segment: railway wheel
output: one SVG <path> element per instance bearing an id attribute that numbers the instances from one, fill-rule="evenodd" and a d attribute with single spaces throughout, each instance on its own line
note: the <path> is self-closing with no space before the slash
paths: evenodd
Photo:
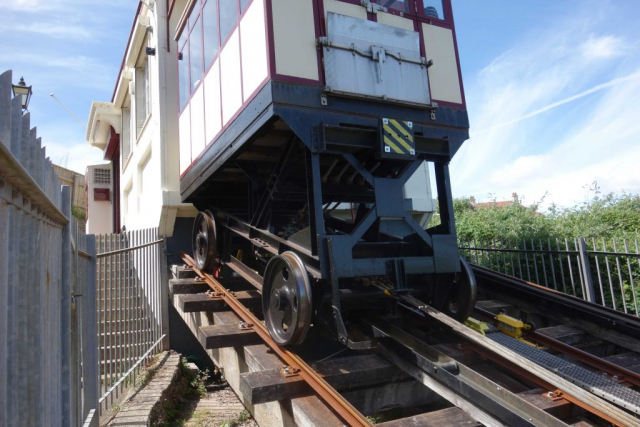
<path id="1" fill-rule="evenodd" d="M 475 305 L 477 294 L 477 285 L 475 276 L 469 264 L 465 258 L 460 256 L 461 267 L 461 271 L 453 276 L 452 287 L 451 293 L 443 308 L 443 312 L 461 322 L 464 322 L 471 314 Z"/>
<path id="2" fill-rule="evenodd" d="M 209 210 L 198 212 L 195 219 L 192 232 L 192 247 L 194 260 L 198 269 L 207 271 L 213 268 L 217 254 L 216 243 L 216 227 L 213 215 Z"/>
<path id="3" fill-rule="evenodd" d="M 311 288 L 307 272 L 302 261 L 295 253 L 287 251 L 270 259 L 265 270 L 262 293 L 263 297 L 262 301 L 265 324 L 272 338 L 281 346 L 291 346 L 301 344 L 305 339 L 311 322 L 312 312 Z"/>

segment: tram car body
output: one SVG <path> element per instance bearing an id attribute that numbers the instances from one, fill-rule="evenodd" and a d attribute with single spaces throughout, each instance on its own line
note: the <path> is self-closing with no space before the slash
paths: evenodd
<path id="1" fill-rule="evenodd" d="M 195 262 L 202 268 L 218 272 L 226 266 L 262 289 L 265 321 L 271 334 L 282 346 L 302 343 L 312 322 L 329 324 L 343 343 L 358 347 L 350 338 L 345 324 L 353 310 L 393 309 L 388 296 L 408 291 L 461 320 L 468 316 L 475 297 L 472 275 L 458 254 L 448 164 L 468 136 L 468 124 L 450 0 L 198 0 L 189 3 L 176 38 L 179 62 L 181 197 L 199 208 L 192 235 Z M 416 186 L 428 192 L 428 170 L 435 178 L 440 224 L 422 224 L 410 193 L 409 179 L 422 176 L 425 184 Z"/>

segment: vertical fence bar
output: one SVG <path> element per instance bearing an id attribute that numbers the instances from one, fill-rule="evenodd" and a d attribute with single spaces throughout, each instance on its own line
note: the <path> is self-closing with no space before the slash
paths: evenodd
<path id="1" fill-rule="evenodd" d="M 7 379 L 8 349 L 10 345 L 10 340 L 8 335 L 10 330 L 9 323 L 9 313 L 12 309 L 9 299 L 9 289 L 10 285 L 9 274 L 9 258 L 13 258 L 10 246 L 10 242 L 13 238 L 15 231 L 10 229 L 10 224 L 13 208 L 6 202 L 0 199 L 0 409 L 0 425 L 8 425 L 6 419 L 8 411 L 8 397 L 9 391 L 7 385 Z M 4 181 L 0 181 L 0 191 L 5 186 Z"/>
<path id="2" fill-rule="evenodd" d="M 140 250 L 135 250 L 134 255 L 135 262 L 134 265 L 136 270 L 134 274 L 136 294 L 136 305 L 137 309 L 136 318 L 136 334 L 137 336 L 136 343 L 137 350 L 136 359 L 139 359 L 143 353 L 142 351 L 143 345 L 143 331 L 141 319 L 144 313 L 142 305 L 142 280 L 141 271 L 142 273 L 140 258 Z M 140 230 L 134 230 L 134 246 L 138 246 L 140 243 Z"/>
<path id="3" fill-rule="evenodd" d="M 513 262 L 513 253 L 511 250 L 512 248 L 511 241 L 509 238 L 508 242 L 508 246 L 510 259 L 511 273 L 511 275 L 515 277 L 515 272 Z"/>
<path id="4" fill-rule="evenodd" d="M 123 338 L 125 341 L 125 350 L 126 361 L 125 366 L 127 371 L 129 370 L 133 362 L 131 352 L 131 347 L 132 343 L 131 336 L 131 298 L 130 291 L 131 293 L 130 284 L 130 252 L 127 252 L 125 256 L 125 266 L 123 267 L 125 271 L 125 335 Z M 130 248 L 128 233 L 124 232 L 123 234 L 126 248 Z"/>
<path id="5" fill-rule="evenodd" d="M 565 293 L 567 293 L 566 289 L 566 285 L 565 276 L 562 257 L 562 253 L 560 249 L 559 242 L 559 241 L 556 237 L 556 250 L 558 251 L 559 255 L 559 264 L 561 272 L 562 285 L 564 294 Z"/>
<path id="6" fill-rule="evenodd" d="M 587 300 L 586 296 L 587 294 L 586 283 L 584 275 L 584 271 L 582 267 L 581 256 L 579 246 L 579 239 L 575 237 L 573 241 L 574 243 L 574 250 L 577 252 L 576 257 L 576 264 L 578 273 L 578 277 L 580 281 L 580 287 L 582 294 L 582 299 Z"/>
<path id="7" fill-rule="evenodd" d="M 149 334 L 148 343 L 152 343 L 154 338 L 153 321 L 153 300 L 152 287 L 151 254 L 151 247 L 145 247 L 146 260 L 145 264 L 147 295 L 147 305 L 149 309 L 148 318 L 148 328 Z M 145 229 L 145 243 L 150 242 L 150 229 Z M 149 363 L 151 359 L 151 352 L 147 357 L 147 363 Z"/>
<path id="8" fill-rule="evenodd" d="M 109 362 L 109 388 L 115 383 L 115 368 L 113 348 L 114 349 L 116 336 L 113 309 L 115 302 L 114 282 L 115 270 L 113 255 L 108 256 L 109 263 L 108 280 L 109 299 L 108 320 L 110 335 L 110 343 L 108 349 L 105 349 L 105 357 Z M 111 233 L 109 236 L 109 247 L 108 251 L 111 252 L 115 249 L 115 241 L 114 237 Z M 114 403 L 115 392 L 110 395 L 110 405 L 112 406 Z"/>
<path id="9" fill-rule="evenodd" d="M 478 259 L 479 261 L 478 255 L 478 251 L 477 249 L 478 247 L 475 239 L 474 238 L 473 244 L 474 248 L 475 262 L 477 265 L 480 265 Z"/>
<path id="10" fill-rule="evenodd" d="M 491 242 L 491 249 L 493 250 L 494 256 L 496 263 L 496 270 L 499 272 L 501 272 L 500 267 L 500 260 L 499 253 L 497 250 L 497 246 L 495 242 L 496 241 L 492 239 Z"/>
<path id="11" fill-rule="evenodd" d="M 533 239 L 530 239 L 531 248 L 534 268 L 536 280 L 536 284 L 541 284 L 540 281 L 538 272 L 537 259 L 536 255 L 535 246 Z"/>
<path id="12" fill-rule="evenodd" d="M 61 424 L 65 426 L 71 425 L 71 408 L 70 403 L 71 399 L 70 374 L 72 368 L 70 365 L 70 356 L 71 348 L 70 337 L 71 320 L 70 316 L 71 310 L 71 268 L 72 262 L 71 255 L 71 224 L 69 223 L 64 226 L 62 236 L 62 281 L 61 330 L 62 336 L 61 340 L 62 348 L 61 354 L 62 372 L 61 396 L 63 400 L 62 409 L 62 420 Z M 71 211 L 70 189 L 66 186 L 62 188 L 62 213 L 69 218 Z"/>
<path id="13" fill-rule="evenodd" d="M 156 291 L 157 284 L 156 280 L 155 257 L 155 246 L 149 246 L 150 266 L 150 281 L 151 287 L 150 292 L 152 304 L 152 317 L 153 321 L 152 326 L 152 330 L 153 336 L 151 341 L 154 342 L 157 340 L 157 321 L 156 300 L 157 296 Z M 149 228 L 149 241 L 154 241 L 154 230 Z"/>
<path id="14" fill-rule="evenodd" d="M 589 260 L 587 250 L 586 243 L 584 238 L 579 238 L 578 241 L 579 255 L 581 270 L 584 277 L 583 284 L 584 282 L 584 288 L 583 299 L 593 303 L 597 302 L 596 301 L 595 294 Z"/>
<path id="15" fill-rule="evenodd" d="M 116 380 L 119 380 L 125 371 L 123 365 L 123 346 L 122 340 L 124 333 L 122 326 L 122 254 L 118 253 L 116 257 L 117 278 L 116 291 L 116 308 L 117 330 L 116 350 L 118 375 Z M 120 234 L 116 234 L 118 250 L 122 249 L 122 239 Z M 122 393 L 124 384 L 120 383 L 118 395 Z"/>
<path id="16" fill-rule="evenodd" d="M 632 269 L 630 256 L 626 255 L 629 274 L 629 282 L 631 289 L 634 305 L 634 310 L 635 308 L 634 314 L 638 315 L 639 314 L 638 310 L 638 306 L 635 287 L 633 277 L 633 273 Z M 629 251 L 626 237 L 623 241 L 625 251 L 628 255 Z"/>
<path id="17" fill-rule="evenodd" d="M 531 281 L 531 275 L 530 270 L 529 261 L 526 244 L 526 240 L 523 239 L 523 249 L 525 252 L 525 258 L 527 275 L 527 279 L 530 283 Z"/>
<path id="18" fill-rule="evenodd" d="M 154 287 L 155 299 L 154 297 L 156 311 L 155 318 L 156 319 L 155 323 L 156 335 L 154 339 L 154 342 L 160 338 L 161 334 L 161 323 L 160 300 L 160 288 L 159 265 L 159 259 L 160 255 L 159 251 L 160 245 L 155 245 L 151 247 L 153 249 L 154 271 Z M 153 237 L 152 241 L 158 241 L 158 236 L 157 229 L 154 228 L 152 233 Z"/>
<path id="19" fill-rule="evenodd" d="M 545 285 L 548 289 L 549 288 L 548 275 L 547 277 L 546 265 L 545 261 L 546 257 L 544 255 L 544 250 L 542 246 L 541 239 L 539 239 L 540 257 L 542 265 L 544 281 L 545 281 Z"/>
<path id="20" fill-rule="evenodd" d="M 98 367 L 100 391 L 99 395 L 102 396 L 105 392 L 104 388 L 103 371 L 103 358 L 101 353 L 106 341 L 104 327 L 102 317 L 102 313 L 104 312 L 103 277 L 102 268 L 103 262 L 103 258 L 97 258 L 96 262 L 97 276 L 96 284 L 97 288 L 97 299 L 98 297 L 97 305 L 98 309 L 97 316 L 97 322 L 98 344 L 99 345 L 98 352 Z M 96 235 L 97 243 L 97 248 L 96 252 L 99 253 L 103 252 L 103 240 L 102 235 Z M 102 405 L 99 405 L 98 412 L 98 416 L 102 415 Z"/>
<path id="21" fill-rule="evenodd" d="M 85 318 L 85 330 L 83 354 L 83 366 L 84 370 L 83 381 L 83 387 L 85 391 L 85 407 L 83 411 L 83 420 L 89 415 L 89 411 L 96 408 L 97 403 L 100 396 L 99 391 L 99 365 L 98 361 L 99 343 L 97 328 L 96 315 L 97 311 L 96 298 L 97 287 L 96 284 L 96 273 L 95 262 L 87 262 L 88 267 L 84 290 Z M 85 236 L 86 241 L 87 253 L 96 261 L 96 240 L 94 235 Z M 95 417 L 89 427 L 98 427 L 98 417 Z"/>
<path id="22" fill-rule="evenodd" d="M 549 260 L 550 262 L 553 285 L 553 289 L 557 291 L 557 284 L 555 270 L 552 251 L 551 247 L 550 238 L 548 238 L 548 246 L 547 246 L 549 253 Z"/>
<path id="23" fill-rule="evenodd" d="M 571 264 L 571 257 L 569 248 L 568 243 L 568 239 L 565 238 L 565 248 L 567 253 L 568 271 L 569 269 L 570 278 L 574 297 L 575 296 L 577 296 L 576 292 L 575 283 L 573 275 L 573 270 Z"/>
<path id="24" fill-rule="evenodd" d="M 623 277 L 620 262 L 619 255 L 615 254 L 616 263 L 621 294 L 621 298 L 625 314 L 628 313 L 626 297 L 626 293 L 624 289 Z M 618 253 L 616 240 L 614 237 L 613 242 L 613 246 L 614 252 Z"/>
<path id="25" fill-rule="evenodd" d="M 521 260 L 520 251 L 519 246 L 520 248 L 519 242 L 516 238 L 516 250 L 518 250 L 517 254 L 518 264 L 519 276 L 522 281 L 524 277 L 523 274 Z"/>
<path id="26" fill-rule="evenodd" d="M 168 308 L 169 300 L 169 278 L 168 276 L 169 272 L 167 264 L 166 247 L 166 241 L 163 237 L 163 241 L 159 250 L 161 274 L 160 279 L 161 292 L 160 296 L 161 312 L 161 325 L 162 325 L 160 333 L 165 336 L 165 337 L 162 343 L 162 351 L 166 351 L 169 350 L 170 339 L 169 328 L 169 306 Z"/>
<path id="27" fill-rule="evenodd" d="M 617 306 L 616 299 L 613 282 L 609 260 L 609 255 L 605 255 L 605 263 L 607 270 L 610 291 L 612 298 L 613 309 L 618 309 Z M 607 252 L 606 239 L 602 238 L 603 247 L 603 251 Z M 625 304 L 624 301 L 624 294 L 622 294 L 621 299 L 624 311 Z"/>
<path id="28" fill-rule="evenodd" d="M 600 268 L 599 262 L 599 258 L 597 254 L 594 254 L 594 258 L 596 267 L 596 269 L 600 291 L 602 305 L 606 307 L 607 306 L 603 286 Z M 594 252 L 597 252 L 598 250 L 597 244 L 595 238 L 592 238 L 592 243 Z M 612 307 L 615 309 L 615 306 Z"/>

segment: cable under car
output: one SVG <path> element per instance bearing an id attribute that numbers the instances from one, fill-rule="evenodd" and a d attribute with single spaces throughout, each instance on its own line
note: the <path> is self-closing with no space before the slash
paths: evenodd
<path id="1" fill-rule="evenodd" d="M 271 336 L 283 346 L 303 343 L 311 324 L 327 323 L 342 342 L 356 349 L 365 345 L 350 339 L 346 323 L 359 312 L 395 310 L 394 294 L 410 293 L 463 322 L 469 315 L 476 299 L 475 279 L 457 247 L 448 164 L 469 134 L 450 0 L 363 1 L 337 0 L 192 0 L 180 24 L 177 41 L 180 106 L 180 158 L 182 199 L 198 207 L 192 235 L 194 258 L 201 269 L 214 270 L 224 266 L 262 288 L 264 318 Z M 430 176 L 434 177 L 440 220 L 434 227 L 429 224 L 431 196 Z"/>

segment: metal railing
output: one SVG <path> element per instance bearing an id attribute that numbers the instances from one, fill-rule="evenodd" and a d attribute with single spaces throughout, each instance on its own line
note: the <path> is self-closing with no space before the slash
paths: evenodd
<path id="1" fill-rule="evenodd" d="M 110 408 L 128 385 L 135 385 L 142 362 L 163 350 L 162 340 L 165 336 L 167 297 L 161 284 L 163 279 L 163 255 L 162 246 L 163 240 L 158 237 L 158 228 L 114 234 L 100 235 L 96 238 L 97 252 L 97 323 L 100 352 L 101 387 L 100 412 Z"/>
<path id="2" fill-rule="evenodd" d="M 626 239 L 616 240 L 574 238 L 570 240 L 519 240 L 467 242 L 461 242 L 459 246 L 461 252 L 470 262 L 578 297 L 608 307 L 631 314 L 639 315 L 638 298 L 640 294 L 640 246 L 637 239 L 632 242 Z"/>
<path id="3" fill-rule="evenodd" d="M 91 305 L 95 265 L 93 236 L 86 236 L 78 228 L 76 220 L 71 214 L 71 194 L 69 186 L 61 187 L 41 140 L 31 125 L 30 113 L 23 114 L 20 96 L 11 98 L 12 72 L 8 71 L 0 75 L 0 426 L 78 426 L 98 400 L 97 374 L 93 368 L 97 355 L 95 339 L 95 311 Z"/>

